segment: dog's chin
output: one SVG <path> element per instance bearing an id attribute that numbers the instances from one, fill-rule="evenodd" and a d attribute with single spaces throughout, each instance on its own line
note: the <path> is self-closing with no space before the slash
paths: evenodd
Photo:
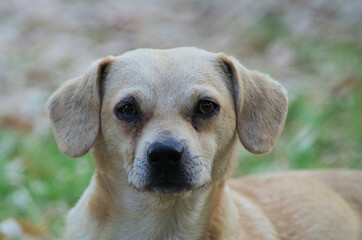
<path id="1" fill-rule="evenodd" d="M 184 194 L 187 192 L 192 190 L 193 189 L 191 185 L 187 184 L 183 184 L 171 182 L 160 182 L 158 183 L 152 184 L 148 187 L 148 191 L 155 193 L 155 194 L 164 196 L 165 195 L 179 196 Z"/>
<path id="2" fill-rule="evenodd" d="M 147 186 L 139 187 L 135 187 L 138 191 L 148 193 L 150 193 L 154 195 L 163 196 L 180 196 L 185 194 L 196 189 L 195 187 L 190 184 L 186 183 L 173 182 L 167 181 L 163 181 L 161 182 L 151 182 L 146 185 Z"/>

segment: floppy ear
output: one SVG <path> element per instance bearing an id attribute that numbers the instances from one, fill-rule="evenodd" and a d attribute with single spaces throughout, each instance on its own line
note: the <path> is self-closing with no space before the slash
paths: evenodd
<path id="1" fill-rule="evenodd" d="M 113 57 L 109 56 L 93 63 L 84 75 L 78 78 L 69 80 L 62 85 L 56 92 L 51 95 L 46 105 L 52 128 L 60 151 L 66 155 L 73 158 L 79 157 L 88 152 L 94 143 L 99 129 L 100 121 L 101 87 L 102 81 L 107 71 L 107 68 L 113 59 Z"/>
<path id="2" fill-rule="evenodd" d="M 262 154 L 270 151 L 279 137 L 283 129 L 287 113 L 288 103 L 286 90 L 276 81 L 264 74 L 254 71 L 248 70 L 243 66 L 234 58 L 221 54 L 221 60 L 224 66 L 224 69 L 231 81 L 233 88 L 235 101 L 237 120 L 237 130 L 239 138 L 244 147 L 249 151 L 256 154 Z"/>

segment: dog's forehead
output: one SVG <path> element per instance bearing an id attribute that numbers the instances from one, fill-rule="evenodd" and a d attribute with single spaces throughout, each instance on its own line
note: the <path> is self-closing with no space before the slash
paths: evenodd
<path id="1" fill-rule="evenodd" d="M 193 84 L 207 81 L 220 75 L 219 71 L 217 68 L 217 56 L 218 55 L 201 50 L 192 48 L 180 48 L 176 49 L 164 50 L 142 49 L 128 52 L 116 58 L 113 63 L 109 72 L 109 77 L 120 83 L 123 87 L 132 86 L 152 85 L 152 87 L 159 86 L 157 85 L 164 86 L 170 84 L 182 86 L 189 84 Z"/>

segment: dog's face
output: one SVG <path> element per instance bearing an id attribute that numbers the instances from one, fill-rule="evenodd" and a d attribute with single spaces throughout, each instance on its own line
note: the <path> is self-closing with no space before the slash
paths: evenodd
<path id="1" fill-rule="evenodd" d="M 108 147 L 123 163 L 123 169 L 127 174 L 127 179 L 130 184 L 140 190 L 156 191 L 160 193 L 177 193 L 189 189 L 199 188 L 207 184 L 211 179 L 213 163 L 217 151 L 230 146 L 235 132 L 236 122 L 235 109 L 230 87 L 225 80 L 225 74 L 222 70 L 217 68 L 214 55 L 191 51 L 168 51 L 142 50 L 128 53 L 114 60 L 108 69 L 108 73 L 104 85 L 104 99 L 101 112 L 101 120 L 103 137 Z"/>
<path id="2" fill-rule="evenodd" d="M 83 77 L 68 82 L 49 99 L 48 106 L 49 114 L 59 147 L 68 156 L 75 157 L 83 155 L 95 144 L 95 148 L 102 146 L 102 151 L 107 152 L 107 159 L 101 159 L 110 173 L 118 172 L 125 177 L 129 185 L 141 191 L 148 191 L 158 194 L 180 194 L 186 191 L 198 189 L 225 176 L 231 165 L 231 152 L 238 136 L 245 147 L 251 152 L 262 153 L 269 151 L 274 144 L 282 129 L 286 114 L 287 103 L 285 92 L 281 86 L 264 75 L 244 69 L 236 60 L 221 54 L 216 54 L 193 48 L 179 48 L 167 50 L 157 50 L 143 49 L 129 52 L 118 57 L 108 57 L 93 64 Z"/>

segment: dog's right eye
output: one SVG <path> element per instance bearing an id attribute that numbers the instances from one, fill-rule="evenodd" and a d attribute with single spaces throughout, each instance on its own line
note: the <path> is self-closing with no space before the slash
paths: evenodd
<path id="1" fill-rule="evenodd" d="M 125 101 L 121 102 L 115 106 L 114 111 L 115 116 L 120 120 L 131 121 L 137 120 L 139 118 L 139 114 L 138 105 L 136 104 L 134 99 L 132 97 L 131 101 Z"/>
<path id="2" fill-rule="evenodd" d="M 137 110 L 135 105 L 133 104 L 127 104 L 123 105 L 120 109 L 120 112 L 125 115 L 134 116 L 137 114 Z"/>

